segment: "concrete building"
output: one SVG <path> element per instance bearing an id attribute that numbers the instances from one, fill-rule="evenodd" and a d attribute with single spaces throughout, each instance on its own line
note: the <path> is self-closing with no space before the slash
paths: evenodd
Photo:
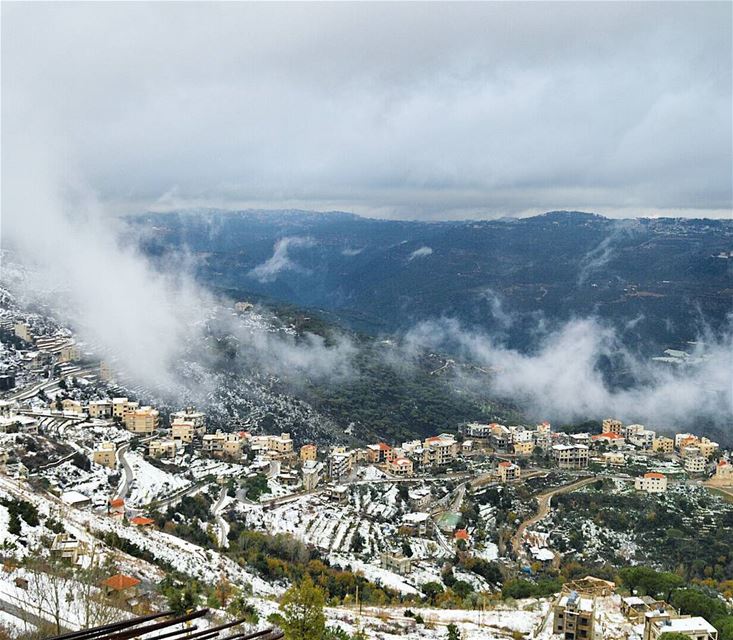
<path id="1" fill-rule="evenodd" d="M 413 473 L 413 461 L 406 457 L 401 456 L 390 458 L 387 463 L 387 471 L 394 476 L 403 477 L 410 477 Z"/>
<path id="2" fill-rule="evenodd" d="M 664 633 L 676 633 L 684 635 L 693 640 L 718 640 L 718 631 L 705 618 L 697 616 L 677 616 L 661 609 L 645 614 L 644 640 L 658 640 Z"/>
<path id="3" fill-rule="evenodd" d="M 381 554 L 381 566 L 386 569 L 394 572 L 400 575 L 406 575 L 410 573 L 412 569 L 411 559 L 400 554 L 392 554 L 385 552 Z"/>
<path id="4" fill-rule="evenodd" d="M 653 445 L 656 435 L 655 431 L 647 429 L 642 425 L 638 424 L 626 425 L 624 432 L 626 440 L 635 446 L 644 449 L 651 449 Z"/>
<path id="5" fill-rule="evenodd" d="M 717 486 L 733 486 L 733 464 L 724 459 L 720 459 L 717 464 L 715 473 L 711 479 L 710 483 Z"/>
<path id="6" fill-rule="evenodd" d="M 177 444 L 175 440 L 171 439 L 166 439 L 164 440 L 153 440 L 148 443 L 148 455 L 153 458 L 159 459 L 164 458 L 170 458 L 175 457 L 177 449 Z"/>
<path id="7" fill-rule="evenodd" d="M 89 401 L 87 408 L 88 415 L 92 418 L 99 419 L 108 419 L 112 417 L 112 402 L 108 400 L 98 400 L 94 401 Z"/>
<path id="8" fill-rule="evenodd" d="M 332 481 L 339 482 L 351 472 L 352 468 L 352 457 L 348 452 L 342 451 L 335 451 L 330 453 L 328 459 L 328 474 Z"/>
<path id="9" fill-rule="evenodd" d="M 513 447 L 514 453 L 519 456 L 531 456 L 534 450 L 534 443 L 531 441 L 522 441 L 520 442 L 514 442 Z"/>
<path id="10" fill-rule="evenodd" d="M 112 399 L 112 417 L 118 419 L 123 420 L 128 408 L 129 402 L 128 398 L 124 397 L 117 397 Z"/>
<path id="11" fill-rule="evenodd" d="M 491 434 L 491 428 L 489 424 L 474 423 L 476 422 L 467 424 L 464 430 L 465 435 L 472 438 L 480 440 L 487 440 Z"/>
<path id="12" fill-rule="evenodd" d="M 652 494 L 661 494 L 666 492 L 668 484 L 667 478 L 663 473 L 649 472 L 635 479 L 635 489 L 638 491 L 643 491 Z"/>
<path id="13" fill-rule="evenodd" d="M 497 467 L 497 474 L 501 482 L 505 483 L 519 480 L 521 476 L 521 468 L 516 464 L 506 461 L 500 461 Z"/>
<path id="14" fill-rule="evenodd" d="M 707 459 L 703 456 L 700 455 L 696 456 L 685 457 L 684 464 L 685 471 L 691 474 L 701 474 L 705 472 L 707 465 Z"/>
<path id="15" fill-rule="evenodd" d="M 116 469 L 117 465 L 116 452 L 116 446 L 114 442 L 105 441 L 107 442 L 102 442 L 98 449 L 94 450 L 93 455 L 93 462 L 107 467 L 111 469 Z"/>
<path id="16" fill-rule="evenodd" d="M 171 423 L 171 436 L 174 440 L 179 441 L 185 444 L 189 444 L 193 441 L 195 437 L 201 434 L 201 428 L 197 427 L 193 421 L 188 421 L 178 418 Z"/>
<path id="17" fill-rule="evenodd" d="M 619 420 L 611 418 L 607 418 L 602 421 L 602 432 L 607 432 L 614 433 L 618 435 L 623 435 L 623 423 Z"/>
<path id="18" fill-rule="evenodd" d="M 703 437 L 698 441 L 697 446 L 702 456 L 709 460 L 715 455 L 719 448 L 719 444 L 716 442 L 710 441 L 707 437 Z"/>
<path id="19" fill-rule="evenodd" d="M 625 444 L 625 439 L 623 435 L 612 432 L 602 432 L 604 433 L 593 435 L 590 439 L 594 445 L 604 445 L 611 448 L 617 448 Z"/>
<path id="20" fill-rule="evenodd" d="M 624 466 L 626 463 L 626 458 L 624 454 L 618 451 L 613 451 L 609 452 L 603 453 L 602 458 L 603 461 L 606 466 Z"/>
<path id="21" fill-rule="evenodd" d="M 172 424 L 176 421 L 185 421 L 193 424 L 196 429 L 200 429 L 205 433 L 206 421 L 206 415 L 202 412 L 196 411 L 195 407 L 189 406 L 182 410 L 170 414 L 170 423 Z"/>
<path id="22" fill-rule="evenodd" d="M 440 434 L 440 435 L 427 438 L 423 443 L 422 466 L 445 466 L 449 464 L 456 458 L 459 451 L 459 445 L 453 436 L 448 434 Z"/>
<path id="23" fill-rule="evenodd" d="M 567 595 L 562 596 L 553 607 L 553 634 L 557 634 L 567 640 L 594 640 L 595 605 L 593 599 L 582 597 L 574 591 Z"/>
<path id="24" fill-rule="evenodd" d="M 33 337 L 30 328 L 26 323 L 22 322 L 17 322 L 14 326 L 14 332 L 15 336 L 26 342 L 31 343 L 33 342 Z"/>
<path id="25" fill-rule="evenodd" d="M 323 463 L 317 462 L 313 460 L 308 460 L 304 462 L 301 473 L 302 473 L 302 479 L 303 489 L 306 491 L 311 491 L 315 489 L 320 482 L 324 467 Z"/>
<path id="26" fill-rule="evenodd" d="M 674 452 L 674 440 L 668 437 L 660 436 L 662 437 L 657 437 L 653 440 L 652 449 L 654 452 L 665 453 L 665 454 Z"/>
<path id="27" fill-rule="evenodd" d="M 149 406 L 130 409 L 125 413 L 123 421 L 127 430 L 137 434 L 150 434 L 158 428 L 159 420 L 159 412 L 155 409 Z"/>
<path id="28" fill-rule="evenodd" d="M 570 469 L 587 467 L 589 462 L 589 448 L 585 445 L 554 445 L 551 450 L 552 458 L 555 463 L 559 468 Z"/>
<path id="29" fill-rule="evenodd" d="M 228 457 L 237 458 L 241 456 L 242 450 L 242 439 L 238 433 L 225 433 L 218 431 L 214 434 L 204 434 L 202 441 L 202 451 L 209 454 L 221 457 Z"/>
<path id="30" fill-rule="evenodd" d="M 315 444 L 305 444 L 300 449 L 299 455 L 301 462 L 311 461 L 315 461 L 317 458 L 317 448 Z"/>
<path id="31" fill-rule="evenodd" d="M 392 449 L 390 446 L 385 443 L 381 442 L 379 443 L 367 445 L 367 459 L 370 464 L 379 464 L 386 463 Z"/>

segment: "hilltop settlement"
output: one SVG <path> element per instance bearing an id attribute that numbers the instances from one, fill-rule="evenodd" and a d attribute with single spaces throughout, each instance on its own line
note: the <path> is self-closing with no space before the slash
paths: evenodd
<path id="1" fill-rule="evenodd" d="M 730 450 L 700 433 L 657 425 L 627 424 L 613 417 L 580 425 L 506 424 L 491 419 L 446 425 L 441 432 L 408 441 L 361 441 L 355 432 L 340 443 L 285 431 L 244 414 L 213 422 L 205 406 L 156 404 L 154 397 L 118 376 L 113 362 L 99 361 L 69 329 L 46 317 L 8 303 L 0 315 L 0 440 L 0 624 L 6 637 L 44 637 L 151 613 L 207 606 L 210 612 L 200 628 L 243 618 L 251 632 L 277 624 L 284 595 L 305 581 L 319 588 L 329 637 L 397 639 L 562 638 L 566 640 L 656 640 L 660 638 L 733 639 L 733 457 Z M 234 312 L 247 314 L 253 306 L 241 302 Z"/>

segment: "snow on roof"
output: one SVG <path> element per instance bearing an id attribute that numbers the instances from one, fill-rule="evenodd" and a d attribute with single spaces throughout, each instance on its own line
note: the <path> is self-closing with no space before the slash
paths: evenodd
<path id="1" fill-rule="evenodd" d="M 85 503 L 90 501 L 89 497 L 75 490 L 71 490 L 62 494 L 60 499 L 65 503 L 71 505 L 81 503 Z"/>
<path id="2" fill-rule="evenodd" d="M 635 596 L 629 596 L 627 597 L 623 597 L 622 600 L 624 603 L 630 606 L 642 606 L 646 604 L 642 598 Z"/>
<path id="3" fill-rule="evenodd" d="M 688 632 L 704 630 L 709 634 L 715 634 L 716 630 L 714 626 L 709 623 L 705 618 L 697 616 L 696 617 L 684 618 L 674 618 L 670 619 L 664 623 L 664 632 L 679 632 L 683 633 Z"/>
<path id="4" fill-rule="evenodd" d="M 427 521 L 430 517 L 430 514 L 425 512 L 414 512 L 403 515 L 403 522 L 411 523 L 415 523 L 415 524 Z"/>

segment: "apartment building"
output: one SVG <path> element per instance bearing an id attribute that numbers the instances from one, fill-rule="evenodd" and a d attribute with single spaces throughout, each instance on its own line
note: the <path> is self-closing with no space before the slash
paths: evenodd
<path id="1" fill-rule="evenodd" d="M 299 455 L 301 462 L 311 461 L 315 461 L 317 458 L 317 448 L 315 444 L 305 444 L 300 449 Z"/>
<path id="2" fill-rule="evenodd" d="M 535 446 L 533 442 L 529 441 L 523 441 L 521 442 L 515 442 L 513 445 L 513 449 L 515 454 L 521 456 L 531 456 L 534 450 Z"/>
<path id="3" fill-rule="evenodd" d="M 268 448 L 271 453 L 275 453 L 279 457 L 286 457 L 293 454 L 293 441 L 289 433 L 282 433 L 278 436 L 269 436 Z"/>
<path id="4" fill-rule="evenodd" d="M 409 458 L 402 456 L 392 457 L 387 463 L 387 470 L 390 474 L 401 477 L 408 477 L 413 475 L 413 462 Z"/>
<path id="5" fill-rule="evenodd" d="M 651 494 L 661 494 L 666 492 L 668 484 L 667 478 L 663 473 L 649 472 L 635 479 L 635 489 L 638 491 L 642 491 Z"/>
<path id="6" fill-rule="evenodd" d="M 144 406 L 139 408 L 129 409 L 125 414 L 124 419 L 124 423 L 127 430 L 139 434 L 150 434 L 158 428 L 159 420 L 159 411 L 149 406 Z"/>
<path id="7" fill-rule="evenodd" d="M 652 450 L 655 452 L 664 453 L 673 453 L 674 449 L 674 440 L 667 437 L 662 436 L 654 438 L 652 446 Z"/>
<path id="8" fill-rule="evenodd" d="M 317 462 L 313 460 L 306 460 L 303 465 L 302 470 L 302 479 L 303 489 L 306 491 L 312 491 L 317 487 L 320 481 L 324 467 L 323 463 Z"/>
<path id="9" fill-rule="evenodd" d="M 718 631 L 705 618 L 698 616 L 678 616 L 664 610 L 657 610 L 646 613 L 643 640 L 658 640 L 663 634 L 670 633 L 682 634 L 693 640 L 718 640 Z"/>
<path id="10" fill-rule="evenodd" d="M 589 460 L 589 450 L 588 446 L 580 444 L 574 444 L 572 445 L 554 445 L 551 450 L 552 459 L 559 468 L 569 469 L 578 468 L 584 468 L 588 466 Z"/>
<path id="11" fill-rule="evenodd" d="M 187 407 L 184 409 L 170 414 L 170 423 L 172 424 L 177 421 L 183 421 L 192 423 L 195 429 L 199 429 L 205 432 L 206 421 L 206 417 L 204 413 L 196 410 L 195 407 Z"/>
<path id="12" fill-rule="evenodd" d="M 386 463 L 392 449 L 393 448 L 383 442 L 374 444 L 370 444 L 366 446 L 367 454 L 367 459 L 369 463 L 374 464 Z"/>
<path id="13" fill-rule="evenodd" d="M 202 452 L 217 456 L 237 458 L 241 456 L 242 450 L 242 439 L 238 433 L 224 433 L 218 430 L 216 433 L 204 435 L 202 441 Z"/>
<path id="14" fill-rule="evenodd" d="M 175 457 L 177 449 L 177 442 L 172 439 L 167 439 L 163 440 L 153 440 L 148 443 L 148 454 L 150 457 L 158 459 L 163 458 L 170 458 Z"/>
<path id="15" fill-rule="evenodd" d="M 72 362 L 79 360 L 81 356 L 81 352 L 79 346 L 73 343 L 64 345 L 59 351 L 58 354 L 58 359 L 60 363 Z"/>
<path id="16" fill-rule="evenodd" d="M 33 342 L 33 337 L 30 328 L 26 323 L 22 322 L 17 322 L 14 326 L 14 332 L 15 336 L 26 342 L 31 343 Z"/>
<path id="17" fill-rule="evenodd" d="M 626 440 L 635 446 L 644 449 L 651 449 L 655 439 L 656 435 L 655 431 L 647 429 L 642 425 L 638 424 L 626 425 L 624 432 Z"/>
<path id="18" fill-rule="evenodd" d="M 108 400 L 99 400 L 95 401 L 89 401 L 87 408 L 87 412 L 91 418 L 102 419 L 108 419 L 112 417 L 112 402 Z"/>
<path id="19" fill-rule="evenodd" d="M 185 444 L 190 444 L 196 436 L 201 434 L 202 428 L 197 428 L 193 421 L 188 421 L 178 418 L 171 423 L 171 436 L 175 441 L 179 441 Z"/>
<path id="20" fill-rule="evenodd" d="M 684 467 L 687 472 L 691 474 L 701 474 L 705 472 L 707 465 L 707 460 L 703 455 L 694 456 L 686 457 L 684 461 Z"/>
<path id="21" fill-rule="evenodd" d="M 537 425 L 534 432 L 534 442 L 536 446 L 543 450 L 548 450 L 552 444 L 552 433 L 551 424 L 545 421 Z"/>
<path id="22" fill-rule="evenodd" d="M 422 462 L 422 466 L 444 466 L 449 464 L 457 457 L 459 450 L 459 444 L 451 434 L 441 434 L 440 435 L 427 438 L 423 443 Z"/>
<path id="23" fill-rule="evenodd" d="M 476 423 L 470 423 L 466 425 L 464 432 L 466 436 L 476 439 L 484 440 L 488 439 L 491 434 L 491 429 L 490 425 L 486 424 Z"/>
<path id="24" fill-rule="evenodd" d="M 501 482 L 505 483 L 519 480 L 521 476 L 521 468 L 516 464 L 506 461 L 500 461 L 497 467 L 497 474 Z"/>
<path id="25" fill-rule="evenodd" d="M 107 441 L 101 443 L 99 447 L 93 451 L 92 458 L 93 462 L 111 469 L 116 469 L 117 464 L 116 455 L 116 445 L 112 442 Z"/>
<path id="26" fill-rule="evenodd" d="M 61 401 L 61 410 L 66 413 L 75 413 L 79 414 L 83 413 L 83 408 L 80 402 L 69 398 L 66 398 Z"/>
<path id="27" fill-rule="evenodd" d="M 614 433 L 618 435 L 623 435 L 623 423 L 619 420 L 611 418 L 607 418 L 602 421 L 602 432 L 607 432 Z"/>
<path id="28" fill-rule="evenodd" d="M 603 454 L 602 459 L 606 466 L 624 466 L 626 463 L 626 459 L 624 454 L 618 451 L 611 451 Z"/>
<path id="29" fill-rule="evenodd" d="M 675 448 L 680 449 L 685 446 L 693 445 L 697 443 L 698 438 L 694 434 L 688 433 L 679 433 L 675 435 L 674 440 L 675 444 Z"/>
<path id="30" fill-rule="evenodd" d="M 716 442 L 710 441 L 707 437 L 703 437 L 698 441 L 697 446 L 701 455 L 707 459 L 711 459 L 719 449 L 719 444 Z"/>
<path id="31" fill-rule="evenodd" d="M 566 640 L 594 640 L 595 607 L 594 602 L 591 598 L 584 598 L 574 591 L 567 595 L 562 596 L 553 607 L 553 633 L 561 636 Z"/>
<path id="32" fill-rule="evenodd" d="M 332 481 L 339 482 L 351 472 L 352 468 L 352 457 L 349 452 L 336 450 L 330 453 L 328 459 L 328 474 Z"/>
<path id="33" fill-rule="evenodd" d="M 112 417 L 123 421 L 126 412 L 128 411 L 128 406 L 133 405 L 137 406 L 137 403 L 132 403 L 125 397 L 117 397 L 112 399 Z"/>

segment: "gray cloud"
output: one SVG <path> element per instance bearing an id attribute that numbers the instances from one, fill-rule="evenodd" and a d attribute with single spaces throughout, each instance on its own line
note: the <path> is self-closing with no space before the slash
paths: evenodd
<path id="1" fill-rule="evenodd" d="M 282 272 L 293 271 L 305 271 L 305 269 L 294 261 L 289 254 L 290 248 L 295 247 L 309 248 L 315 246 L 315 241 L 309 237 L 290 236 L 279 239 L 274 246 L 273 254 L 268 260 L 252 269 L 249 274 L 252 277 L 263 283 L 274 281 Z"/>
<path id="2" fill-rule="evenodd" d="M 658 427 L 685 427 L 693 419 L 700 416 L 715 420 L 720 426 L 729 426 L 733 417 L 733 372 L 730 365 L 733 358 L 733 331 L 717 337 L 704 332 L 691 354 L 690 365 L 679 370 L 659 366 L 628 351 L 614 331 L 593 318 L 584 318 L 569 322 L 556 330 L 546 333 L 538 349 L 530 353 L 523 353 L 506 347 L 493 336 L 467 328 L 451 318 L 420 323 L 405 336 L 403 348 L 409 359 L 425 348 L 450 350 L 461 354 L 464 358 L 492 371 L 491 391 L 521 403 L 533 416 L 558 420 L 571 420 L 617 416 L 626 421 L 638 421 Z M 624 366 L 640 383 L 631 388 L 615 388 L 606 383 L 598 362 L 604 358 L 620 358 Z M 456 384 L 477 384 L 473 379 L 457 379 Z"/>
<path id="3" fill-rule="evenodd" d="M 540 3 L 390 4 L 366 5 L 259 3 L 6 3 L 2 20 L 3 167 L 32 136 L 43 141 L 58 163 L 74 167 L 103 203 L 117 211 L 202 205 L 344 209 L 372 215 L 431 218 L 488 216 L 576 208 L 614 215 L 724 215 L 731 209 L 731 3 Z"/>

